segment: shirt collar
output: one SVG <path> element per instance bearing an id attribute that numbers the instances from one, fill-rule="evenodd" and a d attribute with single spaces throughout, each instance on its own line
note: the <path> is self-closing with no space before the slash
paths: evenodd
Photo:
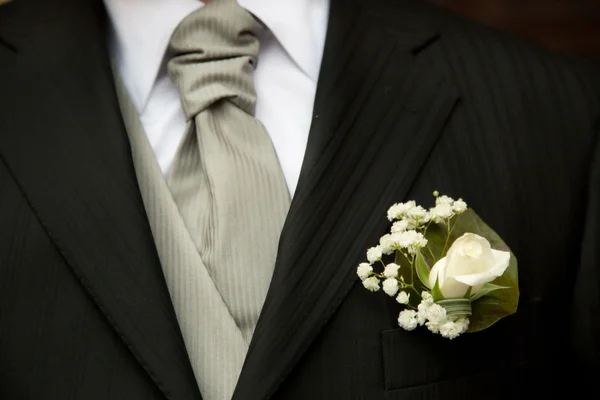
<path id="1" fill-rule="evenodd" d="M 138 112 L 142 112 L 157 78 L 170 38 L 180 21 L 204 4 L 197 0 L 104 0 L 112 23 L 112 28 L 109 43 L 113 62 L 120 74 L 130 94 Z M 239 4 L 253 14 L 265 24 L 288 54 L 306 75 L 316 83 L 319 71 L 326 32 L 328 12 L 328 0 L 238 0 Z"/>

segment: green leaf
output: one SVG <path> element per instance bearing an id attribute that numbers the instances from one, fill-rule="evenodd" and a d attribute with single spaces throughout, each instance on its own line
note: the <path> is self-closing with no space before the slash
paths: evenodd
<path id="1" fill-rule="evenodd" d="M 431 289 L 429 283 L 429 279 L 430 269 L 423 255 L 419 252 L 416 256 L 415 264 L 418 277 L 421 282 L 426 288 Z"/>
<path id="2" fill-rule="evenodd" d="M 439 285 L 439 280 L 436 278 L 435 284 L 431 291 L 431 294 L 435 302 L 436 301 L 443 300 L 444 298 L 441 292 Z"/>
<path id="3" fill-rule="evenodd" d="M 472 313 L 471 300 L 464 298 L 453 298 L 437 301 L 436 304 L 438 304 L 445 308 L 448 316 L 453 316 L 451 315 L 460 316 L 471 315 Z"/>
<path id="4" fill-rule="evenodd" d="M 422 254 L 428 264 L 432 266 L 440 259 L 446 255 L 442 255 L 444 246 L 446 240 L 447 234 L 446 227 L 443 225 L 439 225 L 432 223 L 428 229 L 425 235 L 428 241 L 427 249 L 422 249 Z"/>
<path id="5" fill-rule="evenodd" d="M 487 283 L 483 285 L 483 286 L 476 294 L 470 297 L 470 299 L 472 302 L 477 300 L 486 295 L 494 291 L 502 289 L 509 289 L 509 287 L 505 286 L 499 286 L 491 283 Z"/>
<path id="6" fill-rule="evenodd" d="M 407 267 L 410 265 L 409 260 L 405 257 L 404 257 L 400 251 L 396 250 L 395 249 L 394 262 L 395 263 L 403 267 Z"/>
<path id="7" fill-rule="evenodd" d="M 419 280 L 414 277 L 414 266 L 411 266 L 410 260 L 409 260 L 399 251 L 395 251 L 394 262 L 402 267 L 399 270 L 398 279 L 402 282 L 408 285 L 413 285 L 415 292 L 411 293 L 409 301 L 409 305 L 413 307 L 417 307 L 422 300 L 419 293 L 424 289 L 421 284 Z M 411 289 L 400 289 L 409 292 Z M 415 282 L 412 282 L 414 278 Z"/>
<path id="8" fill-rule="evenodd" d="M 503 275 L 494 280 L 491 284 L 505 288 L 501 290 L 493 290 L 472 302 L 473 313 L 470 319 L 469 332 L 476 332 L 490 327 L 501 319 L 517 312 L 520 293 L 518 286 L 518 266 L 516 256 L 511 252 L 509 266 Z M 473 210 L 469 209 L 461 215 L 454 217 L 451 221 L 452 229 L 448 243 L 448 249 L 454 241 L 465 233 L 470 232 L 486 238 L 490 243 L 493 249 L 510 252 L 509 248 L 499 235 L 482 220 Z M 446 225 L 432 223 L 426 233 L 429 248 L 433 254 L 433 259 L 427 250 L 422 253 L 429 265 L 433 265 L 438 259 L 444 256 L 443 251 L 448 233 Z M 431 294 L 435 296 L 433 290 Z"/>
<path id="9" fill-rule="evenodd" d="M 467 291 L 464 297 L 465 298 L 471 300 L 470 297 L 471 297 L 471 293 L 473 288 L 470 286 Z"/>
<path id="10" fill-rule="evenodd" d="M 395 254 L 394 262 L 401 267 L 399 271 L 399 276 L 404 277 L 404 281 L 408 284 L 412 284 L 412 280 L 411 267 L 410 263 L 408 259 L 402 255 L 400 251 L 396 251 Z"/>

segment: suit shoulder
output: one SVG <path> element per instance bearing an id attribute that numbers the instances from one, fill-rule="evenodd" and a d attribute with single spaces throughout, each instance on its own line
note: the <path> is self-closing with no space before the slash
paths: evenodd
<path id="1" fill-rule="evenodd" d="M 600 65 L 571 55 L 553 50 L 536 42 L 474 20 L 459 14 L 447 8 L 426 0 L 372 0 L 376 5 L 372 6 L 388 25 L 393 24 L 395 29 L 405 30 L 404 24 L 419 26 L 426 25 L 440 33 L 441 40 L 437 41 L 437 47 L 442 47 L 448 58 L 460 58 L 465 63 L 481 63 L 481 59 L 496 64 L 496 70 L 517 68 L 530 74 L 539 74 L 550 73 L 551 69 L 554 74 L 581 80 L 582 86 L 600 95 Z"/>
<path id="2" fill-rule="evenodd" d="M 404 0 L 412 4 L 413 11 L 424 15 L 440 32 L 440 40 L 436 43 L 432 59 L 437 68 L 443 68 L 447 74 L 453 74 L 452 79 L 476 91 L 473 86 L 484 80 L 496 80 L 510 92 L 517 94 L 524 91 L 532 92 L 544 102 L 561 102 L 585 106 L 594 117 L 600 114 L 600 66 L 590 61 L 553 50 L 532 41 L 469 19 L 439 6 L 420 0 Z"/>

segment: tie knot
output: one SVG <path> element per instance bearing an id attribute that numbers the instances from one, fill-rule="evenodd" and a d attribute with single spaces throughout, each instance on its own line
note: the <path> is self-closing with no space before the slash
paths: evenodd
<path id="1" fill-rule="evenodd" d="M 169 45 L 169 53 L 171 57 L 168 63 L 168 73 L 179 90 L 183 109 L 188 119 L 192 118 L 219 100 L 226 99 L 250 114 L 254 113 L 256 98 L 253 79 L 253 74 L 257 61 L 259 49 L 259 35 L 263 29 L 262 25 L 247 11 L 237 4 L 236 0 L 214 0 L 188 16 L 178 25 L 171 38 Z"/>

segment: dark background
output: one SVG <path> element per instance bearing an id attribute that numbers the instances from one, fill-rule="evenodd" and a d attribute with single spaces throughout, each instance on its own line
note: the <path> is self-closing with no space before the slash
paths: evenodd
<path id="1" fill-rule="evenodd" d="M 568 53 L 600 63 L 600 0 L 429 0 L 445 6 L 459 13 L 474 19 L 544 45 L 555 50 Z"/>

